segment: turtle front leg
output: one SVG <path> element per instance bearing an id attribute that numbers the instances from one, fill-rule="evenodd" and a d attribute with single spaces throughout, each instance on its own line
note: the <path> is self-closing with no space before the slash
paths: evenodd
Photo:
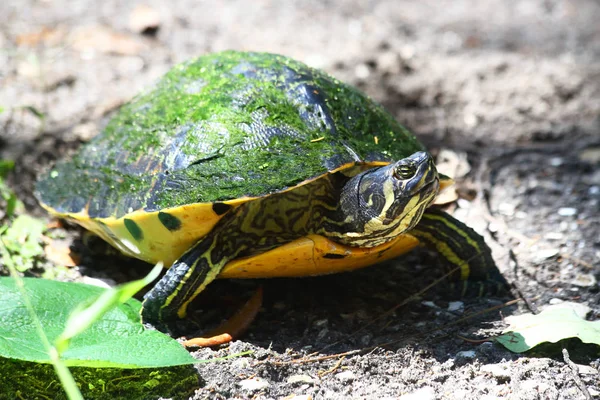
<path id="1" fill-rule="evenodd" d="M 216 278 L 226 263 L 235 257 L 243 246 L 241 244 L 234 250 L 231 242 L 222 241 L 218 232 L 213 232 L 199 241 L 185 253 L 170 267 L 166 273 L 144 297 L 142 312 L 142 322 L 151 324 L 160 331 L 167 332 L 167 322 L 185 317 L 188 304 Z"/>
<path id="2" fill-rule="evenodd" d="M 476 295 L 480 296 L 491 293 L 501 293 L 507 291 L 508 285 L 496 266 L 491 254 L 491 250 L 480 235 L 471 228 L 442 210 L 434 208 L 429 208 L 425 212 L 416 227 L 409 233 L 415 236 L 426 245 L 436 250 L 450 268 L 456 270 L 458 277 L 464 282 L 456 288 L 460 296 Z"/>

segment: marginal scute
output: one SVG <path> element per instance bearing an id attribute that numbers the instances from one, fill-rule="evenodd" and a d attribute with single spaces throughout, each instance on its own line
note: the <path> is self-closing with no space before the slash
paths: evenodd
<path id="1" fill-rule="evenodd" d="M 229 211 L 232 207 L 231 205 L 224 203 L 219 202 L 215 202 L 212 206 L 213 211 L 218 215 L 222 215 Z"/>
<path id="2" fill-rule="evenodd" d="M 182 225 L 180 220 L 176 217 L 166 212 L 159 212 L 158 214 L 158 218 L 165 228 L 166 228 L 170 231 L 176 231 L 180 229 Z"/>
<path id="3" fill-rule="evenodd" d="M 323 258 L 330 259 L 341 259 L 346 257 L 347 256 L 343 254 L 327 253 L 323 255 Z"/>
<path id="4" fill-rule="evenodd" d="M 143 240 L 143 232 L 136 222 L 131 219 L 127 218 L 124 218 L 124 224 L 126 228 L 131 235 L 135 240 L 139 242 Z"/>

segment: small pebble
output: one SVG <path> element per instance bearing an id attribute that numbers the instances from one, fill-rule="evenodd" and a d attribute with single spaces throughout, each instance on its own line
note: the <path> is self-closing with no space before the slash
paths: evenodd
<path id="1" fill-rule="evenodd" d="M 345 382 L 349 382 L 355 380 L 356 376 L 353 371 L 347 370 L 349 371 L 346 371 L 336 374 L 336 378 L 340 380 Z"/>
<path id="2" fill-rule="evenodd" d="M 401 61 L 399 55 L 396 53 L 391 51 L 387 51 L 378 55 L 377 60 L 377 69 L 382 72 L 386 72 L 391 74 L 396 75 L 400 73 Z"/>
<path id="3" fill-rule="evenodd" d="M 518 211 L 515 213 L 515 217 L 519 219 L 525 219 L 529 216 L 528 215 L 526 212 L 522 211 Z"/>
<path id="4" fill-rule="evenodd" d="M 592 387 L 588 387 L 588 391 L 592 398 L 599 396 L 600 396 L 600 391 L 597 390 Z"/>
<path id="5" fill-rule="evenodd" d="M 503 379 L 510 379 L 510 373 L 507 365 L 501 364 L 487 364 L 481 366 L 480 371 L 486 373 L 490 374 L 496 378 Z"/>
<path id="6" fill-rule="evenodd" d="M 403 395 L 399 397 L 399 400 L 435 400 L 436 396 L 435 395 L 435 391 L 432 387 L 426 386 L 415 391 L 409 394 Z"/>
<path id="7" fill-rule="evenodd" d="M 577 274 L 576 276 L 571 283 L 580 287 L 592 287 L 596 285 L 597 281 L 594 275 L 590 274 Z"/>
<path id="8" fill-rule="evenodd" d="M 464 209 L 468 209 L 471 207 L 472 203 L 469 201 L 465 199 L 460 198 L 456 200 L 459 207 L 460 208 Z"/>
<path id="9" fill-rule="evenodd" d="M 488 224 L 488 230 L 492 233 L 496 233 L 500 231 L 501 226 L 499 224 L 492 222 Z"/>
<path id="10" fill-rule="evenodd" d="M 373 337 L 373 335 L 371 334 L 366 334 L 360 338 L 360 342 L 363 346 L 367 346 L 370 344 Z"/>
<path id="11" fill-rule="evenodd" d="M 595 164 L 599 162 L 600 162 L 600 148 L 598 147 L 592 147 L 582 151 L 579 155 L 579 159 L 582 161 L 587 162 L 591 164 Z"/>
<path id="12" fill-rule="evenodd" d="M 250 365 L 249 359 L 244 357 L 240 357 L 231 361 L 231 365 L 232 369 L 244 369 L 249 367 Z"/>
<path id="13" fill-rule="evenodd" d="M 300 374 L 296 375 L 292 375 L 287 378 L 287 382 L 288 384 L 301 383 L 314 384 L 315 380 L 310 376 L 305 374 Z"/>
<path id="14" fill-rule="evenodd" d="M 514 215 L 516 206 L 510 203 L 500 203 L 498 206 L 498 212 L 506 216 L 510 216 Z"/>
<path id="15" fill-rule="evenodd" d="M 591 195 L 595 195 L 600 194 L 600 187 L 598 186 L 591 186 L 590 188 L 589 186 L 588 193 Z"/>
<path id="16" fill-rule="evenodd" d="M 357 78 L 361 79 L 365 79 L 369 77 L 370 73 L 369 67 L 367 65 L 363 64 L 358 64 L 355 68 L 355 74 Z"/>
<path id="17" fill-rule="evenodd" d="M 563 165 L 564 162 L 562 158 L 558 157 L 554 157 L 550 159 L 550 165 L 556 167 Z"/>
<path id="18" fill-rule="evenodd" d="M 577 364 L 579 374 L 586 375 L 594 375 L 598 374 L 598 371 L 594 368 L 590 366 Z"/>
<path id="19" fill-rule="evenodd" d="M 467 350 L 469 351 L 461 351 L 456 354 L 456 358 L 460 358 L 459 357 L 468 359 L 472 359 L 476 357 L 476 352 L 472 350 Z"/>
<path id="20" fill-rule="evenodd" d="M 317 340 L 323 340 L 329 333 L 329 329 L 325 328 L 323 329 L 321 329 L 317 335 Z"/>
<path id="21" fill-rule="evenodd" d="M 434 302 L 430 301 L 425 301 L 421 302 L 421 304 L 427 307 L 438 309 L 439 308 Z"/>
<path id="22" fill-rule="evenodd" d="M 577 214 L 577 210 L 576 208 L 568 207 L 563 207 L 558 209 L 558 215 L 565 217 L 573 216 Z"/>
<path id="23" fill-rule="evenodd" d="M 525 380 L 520 382 L 520 387 L 521 391 L 533 391 L 537 389 L 539 384 L 536 380 L 530 379 L 529 380 Z"/>
<path id="24" fill-rule="evenodd" d="M 289 400 L 311 400 L 313 399 L 311 395 L 297 395 L 293 394 L 289 396 L 284 398 L 284 399 Z"/>
<path id="25" fill-rule="evenodd" d="M 250 379 L 246 379 L 239 382 L 238 383 L 239 386 L 244 390 L 252 391 L 252 392 L 264 389 L 270 386 L 269 381 L 268 383 L 265 379 L 259 378 L 254 378 Z"/>
<path id="26" fill-rule="evenodd" d="M 552 258 L 556 257 L 559 253 L 559 249 L 553 248 L 548 248 L 546 249 L 541 249 L 536 252 L 535 257 L 538 261 L 543 261 Z"/>
<path id="27" fill-rule="evenodd" d="M 456 312 L 460 311 L 460 312 L 464 311 L 464 303 L 461 301 L 450 301 L 448 305 L 448 311 L 452 312 Z"/>
<path id="28" fill-rule="evenodd" d="M 562 233 L 558 232 L 549 232 L 545 234 L 544 233 L 544 238 L 548 240 L 561 240 L 565 237 L 564 236 Z"/>

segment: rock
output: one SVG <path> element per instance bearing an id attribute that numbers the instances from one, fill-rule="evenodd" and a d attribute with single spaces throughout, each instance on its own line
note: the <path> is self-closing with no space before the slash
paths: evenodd
<path id="1" fill-rule="evenodd" d="M 497 379 L 502 381 L 506 381 L 510 380 L 510 372 L 507 364 L 486 364 L 488 365 L 483 365 L 480 369 L 481 372 L 490 374 Z"/>
<path id="2" fill-rule="evenodd" d="M 544 234 L 544 238 L 548 240 L 561 240 L 565 237 L 564 236 L 562 233 L 558 232 L 548 232 Z"/>
<path id="3" fill-rule="evenodd" d="M 232 369 L 243 370 L 241 369 L 249 368 L 250 366 L 250 362 L 248 358 L 244 357 L 240 357 L 231 361 L 231 365 Z"/>
<path id="4" fill-rule="evenodd" d="M 328 319 L 320 319 L 322 320 L 317 320 L 313 322 L 313 326 L 318 327 L 324 327 L 328 325 Z"/>
<path id="5" fill-rule="evenodd" d="M 435 391 L 432 387 L 426 386 L 415 391 L 409 394 L 403 395 L 399 397 L 399 400 L 433 400 L 436 398 Z"/>
<path id="6" fill-rule="evenodd" d="M 546 249 L 541 249 L 536 252 L 534 256 L 535 260 L 538 262 L 542 262 L 548 259 L 550 259 L 556 257 L 560 252 L 561 251 L 557 248 L 544 248 Z"/>
<path id="7" fill-rule="evenodd" d="M 355 76 L 359 79 L 366 79 L 369 77 L 370 73 L 369 67 L 366 64 L 363 63 L 359 64 L 355 67 Z"/>
<path id="8" fill-rule="evenodd" d="M 580 160 L 588 163 L 595 164 L 600 162 L 600 148 L 598 147 L 592 147 L 582 151 L 579 155 Z"/>
<path id="9" fill-rule="evenodd" d="M 581 287 L 592 287 L 596 285 L 597 281 L 594 275 L 590 274 L 577 274 L 571 283 L 574 285 Z"/>
<path id="10" fill-rule="evenodd" d="M 551 158 L 550 159 L 550 165 L 554 167 L 558 167 L 564 164 L 564 162 L 563 158 L 559 157 L 553 157 Z"/>
<path id="11" fill-rule="evenodd" d="M 287 378 L 287 383 L 290 384 L 299 383 L 314 384 L 315 380 L 310 376 L 306 374 L 299 374 L 295 375 L 292 375 Z"/>
<path id="12" fill-rule="evenodd" d="M 250 391 L 253 392 L 260 390 L 265 389 L 270 386 L 270 383 L 264 379 L 260 378 L 254 378 L 250 379 L 246 379 L 239 382 L 238 383 L 239 386 L 244 390 Z"/>
<path id="13" fill-rule="evenodd" d="M 402 61 L 400 58 L 399 54 L 392 51 L 387 51 L 382 53 L 377 56 L 377 67 L 380 72 L 395 75 L 399 74 L 401 71 L 401 67 Z"/>
<path id="14" fill-rule="evenodd" d="M 313 399 L 311 395 L 300 395 L 292 394 L 290 395 L 285 397 L 281 400 L 311 400 Z"/>
<path id="15" fill-rule="evenodd" d="M 584 375 L 597 375 L 599 371 L 592 367 L 587 365 L 583 365 L 577 364 L 579 374 Z"/>
<path id="16" fill-rule="evenodd" d="M 425 306 L 430 308 L 439 309 L 439 308 L 434 302 L 430 301 L 422 301 L 421 304 Z"/>
<path id="17" fill-rule="evenodd" d="M 336 374 L 336 378 L 344 382 L 349 382 L 355 380 L 356 376 L 353 371 L 347 370 L 349 371 L 346 371 Z"/>
<path id="18" fill-rule="evenodd" d="M 498 212 L 503 215 L 508 216 L 513 216 L 515 212 L 516 207 L 514 204 L 503 202 L 498 205 Z"/>
<path id="19" fill-rule="evenodd" d="M 441 173 L 456 178 L 464 177 L 471 171 L 471 167 L 468 161 L 468 157 L 466 152 L 458 152 L 448 149 L 441 149 L 438 154 L 437 159 L 436 166 Z"/>
<path id="20" fill-rule="evenodd" d="M 578 213 L 576 212 L 578 212 L 576 208 L 568 207 L 562 207 L 557 210 L 558 215 L 565 217 L 574 216 Z"/>
<path id="21" fill-rule="evenodd" d="M 472 359 L 476 357 L 476 352 L 472 350 L 467 350 L 469 351 L 461 351 L 457 353 L 455 357 L 457 358 L 461 358 Z"/>
<path id="22" fill-rule="evenodd" d="M 448 308 L 447 308 L 449 312 L 460 312 L 464 311 L 464 302 L 460 301 L 452 301 L 448 303 Z"/>

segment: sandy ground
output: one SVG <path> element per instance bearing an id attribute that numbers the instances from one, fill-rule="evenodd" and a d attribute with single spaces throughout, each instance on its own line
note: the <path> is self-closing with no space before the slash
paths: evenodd
<path id="1" fill-rule="evenodd" d="M 96 134 L 116 108 L 178 62 L 208 52 L 230 49 L 268 51 L 284 54 L 323 69 L 360 88 L 381 103 L 443 159 L 457 178 L 460 196 L 453 213 L 486 236 L 502 272 L 537 309 L 561 301 L 573 301 L 587 306 L 589 320 L 599 317 L 600 230 L 600 3 L 594 0 L 382 1 L 168 1 L 127 2 L 123 1 L 7 0 L 0 2 L 0 103 L 0 159 L 15 159 L 17 166 L 9 180 L 33 214 L 44 215 L 30 193 L 37 173 Z M 201 364 L 197 369 L 202 381 L 191 398 L 402 399 L 583 399 L 600 397 L 599 349 L 571 342 L 565 344 L 578 368 L 569 368 L 557 346 L 533 354 L 515 355 L 492 343 L 473 343 L 458 337 L 483 338 L 500 332 L 502 316 L 529 311 L 524 302 L 462 321 L 457 320 L 511 299 L 507 296 L 464 300 L 457 310 L 434 294 L 384 314 L 425 284 L 436 259 L 422 251 L 403 259 L 361 271 L 319 278 L 264 281 L 265 303 L 247 336 L 224 348 L 197 351 L 198 358 L 210 358 L 253 348 L 254 356 L 216 364 Z M 91 262 L 72 272 L 120 281 L 127 272 L 102 269 Z M 213 293 L 252 291 L 256 282 L 217 282 Z M 225 316 L 221 305 L 201 304 L 204 317 L 216 323 Z M 311 362 L 293 361 L 315 352 Z M 42 120 L 32 110 L 42 112 Z"/>

